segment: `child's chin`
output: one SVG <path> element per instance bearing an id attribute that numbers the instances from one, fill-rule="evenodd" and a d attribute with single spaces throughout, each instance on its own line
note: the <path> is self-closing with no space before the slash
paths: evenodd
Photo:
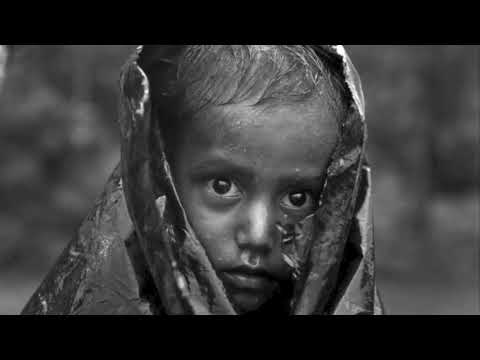
<path id="1" fill-rule="evenodd" d="M 265 294 L 257 294 L 245 292 L 239 292 L 230 295 L 230 298 L 235 308 L 239 314 L 243 314 L 251 312 L 257 310 L 268 301 L 269 297 Z"/>

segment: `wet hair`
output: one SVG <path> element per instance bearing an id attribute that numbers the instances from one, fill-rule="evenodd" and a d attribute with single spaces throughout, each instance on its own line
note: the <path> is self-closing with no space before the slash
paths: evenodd
<path id="1" fill-rule="evenodd" d="M 165 138 L 172 140 L 178 135 L 178 126 L 209 105 L 227 105 L 244 103 L 250 106 L 263 107 L 304 103 L 320 96 L 325 96 L 328 106 L 335 112 L 339 125 L 346 114 L 349 104 L 348 91 L 344 83 L 341 67 L 335 64 L 326 52 L 317 46 L 309 45 L 147 45 L 144 49 L 139 64 L 149 77 L 153 110 L 160 120 Z"/>

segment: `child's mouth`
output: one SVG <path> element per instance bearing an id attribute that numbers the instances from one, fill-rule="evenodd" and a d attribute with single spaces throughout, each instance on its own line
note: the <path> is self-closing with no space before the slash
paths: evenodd
<path id="1" fill-rule="evenodd" d="M 246 267 L 240 267 L 232 270 L 222 272 L 220 276 L 226 287 L 235 291 L 244 291 L 258 293 L 270 293 L 275 288 L 277 281 L 269 275 L 270 274 L 262 269 L 253 269 Z"/>

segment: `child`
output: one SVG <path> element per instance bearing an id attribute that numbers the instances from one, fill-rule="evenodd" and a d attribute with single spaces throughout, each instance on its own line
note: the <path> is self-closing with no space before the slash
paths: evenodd
<path id="1" fill-rule="evenodd" d="M 382 312 L 374 284 L 372 241 L 369 222 L 370 178 L 364 155 L 366 132 L 362 92 L 356 71 L 341 46 L 287 45 L 171 46 L 147 45 L 127 64 L 122 77 L 123 112 L 120 123 L 123 138 L 121 167 L 115 171 L 98 206 L 81 227 L 77 236 L 25 309 L 23 313 L 66 314 L 371 314 Z"/>

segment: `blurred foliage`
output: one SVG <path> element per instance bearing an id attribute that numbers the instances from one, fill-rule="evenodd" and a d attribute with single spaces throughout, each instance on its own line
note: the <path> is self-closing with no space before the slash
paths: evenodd
<path id="1" fill-rule="evenodd" d="M 414 292 L 412 283 L 437 284 L 445 289 L 453 283 L 476 288 L 477 263 L 478 173 L 477 151 L 479 128 L 476 120 L 479 95 L 476 82 L 478 64 L 474 62 L 475 49 L 471 46 L 402 46 L 356 45 L 346 46 L 362 78 L 366 97 L 369 128 L 369 157 L 374 169 L 375 232 L 380 288 L 385 284 L 387 301 L 394 303 L 394 310 L 402 312 L 402 302 L 394 294 L 396 288 Z M 0 304 L 0 312 L 19 311 L 54 262 L 101 191 L 104 183 L 119 158 L 119 136 L 116 123 L 119 69 L 136 46 L 132 45 L 33 45 L 14 48 L 0 96 L 0 196 L 2 203 L 0 210 L 0 298 L 13 299 L 11 304 Z M 22 290 L 22 281 L 28 290 Z"/>
<path id="2" fill-rule="evenodd" d="M 479 133 L 478 112 L 478 65 L 475 46 L 350 46 L 349 50 L 354 61 L 361 74 L 366 95 L 370 137 L 369 146 L 370 159 L 374 167 L 375 233 L 380 278 L 403 278 L 409 282 L 422 281 L 441 284 L 461 283 L 477 289 L 478 227 L 478 137 Z"/>

